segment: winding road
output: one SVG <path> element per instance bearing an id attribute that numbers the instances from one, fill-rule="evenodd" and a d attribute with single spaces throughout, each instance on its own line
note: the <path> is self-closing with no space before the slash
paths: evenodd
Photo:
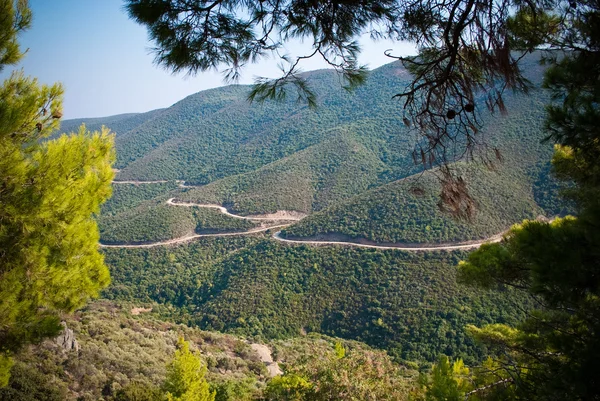
<path id="1" fill-rule="evenodd" d="M 150 184 L 167 183 L 171 181 L 166 180 L 151 180 L 147 181 L 131 180 L 113 180 L 112 183 L 115 184 L 124 184 L 137 185 Z M 187 185 L 185 180 L 175 180 L 175 184 L 176 182 L 180 188 L 195 188 L 200 186 L 194 185 Z"/>
<path id="2" fill-rule="evenodd" d="M 170 198 L 166 202 L 169 206 L 190 207 L 198 207 L 215 209 L 232 218 L 256 221 L 287 222 L 282 224 L 275 224 L 251 229 L 247 231 L 224 233 L 202 234 L 188 234 L 182 237 L 157 242 L 136 244 L 99 244 L 104 248 L 148 248 L 171 245 L 188 242 L 199 238 L 212 237 L 220 237 L 248 235 L 286 227 L 302 219 L 305 215 L 297 212 L 281 211 L 273 214 L 256 216 L 242 216 L 231 213 L 224 206 L 213 204 L 202 204 L 178 201 L 174 198 Z M 424 252 L 475 249 L 486 243 L 499 242 L 502 238 L 502 233 L 480 241 L 474 241 L 452 244 L 433 245 L 429 246 L 423 245 L 408 246 L 404 244 L 394 244 L 382 245 L 370 244 L 348 241 L 334 241 L 303 239 L 292 240 L 281 237 L 281 231 L 276 231 L 271 238 L 284 243 L 291 244 L 321 246 L 346 246 L 384 250 L 419 251 Z M 119 183 L 126 183 L 124 180 Z"/>

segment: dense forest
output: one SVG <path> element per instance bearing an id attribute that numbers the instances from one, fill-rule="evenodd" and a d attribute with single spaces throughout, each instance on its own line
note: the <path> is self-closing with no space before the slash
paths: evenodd
<path id="1" fill-rule="evenodd" d="M 333 247 L 315 248 L 304 246 L 287 246 L 259 238 L 242 237 L 235 239 L 207 239 L 173 248 L 133 249 L 105 249 L 106 260 L 111 269 L 113 284 L 103 295 L 108 298 L 138 302 L 155 302 L 176 307 L 170 318 L 206 329 L 230 332 L 262 339 L 295 337 L 302 332 L 318 332 L 361 341 L 387 350 L 397 358 L 412 361 L 433 361 L 439 353 L 462 357 L 472 362 L 482 357 L 484 351 L 475 345 L 463 329 L 465 325 L 499 321 L 510 323 L 522 317 L 528 301 L 520 295 L 511 291 L 501 294 L 476 291 L 459 287 L 455 280 L 455 265 L 465 254 L 444 252 L 416 254 L 393 251 L 384 252 Z"/>
<path id="2" fill-rule="evenodd" d="M 434 171 L 422 174 L 409 155 L 414 143 L 390 100 L 374 99 L 398 73 L 400 65 L 393 63 L 374 71 L 366 85 L 349 94 L 324 89 L 334 84 L 329 71 L 317 71 L 306 76 L 321 88 L 321 106 L 315 111 L 296 105 L 268 103 L 250 109 L 243 99 L 244 87 L 235 86 L 201 92 L 167 109 L 141 115 L 114 117 L 117 130 L 119 180 L 168 180 L 164 183 L 115 184 L 114 197 L 104 205 L 99 218 L 102 242 L 109 244 L 130 244 L 162 241 L 194 233 L 237 232 L 256 227 L 256 222 L 232 218 L 212 209 L 167 205 L 169 197 L 186 202 L 222 205 L 235 214 L 249 215 L 285 210 L 310 213 L 305 219 L 284 229 L 282 236 L 372 240 L 378 243 L 448 243 L 487 238 L 524 219 L 564 214 L 570 206 L 558 200 L 559 187 L 548 174 L 552 146 L 542 142 L 541 127 L 546 94 L 538 89 L 529 96 L 507 95 L 507 106 L 518 118 L 484 117 L 495 122 L 482 133 L 503 156 L 490 169 L 478 164 L 454 163 L 452 168 L 466 178 L 479 210 L 472 221 L 460 221 L 438 211 L 439 183 Z M 518 292 L 491 293 L 457 286 L 455 265 L 467 254 L 459 252 L 411 253 L 343 248 L 280 245 L 270 238 L 272 231 L 257 235 L 200 239 L 185 245 L 147 249 L 103 249 L 113 282 L 102 296 L 116 301 L 151 302 L 171 306 L 162 318 L 210 329 L 263 339 L 292 338 L 303 332 L 317 332 L 360 341 L 386 350 L 397 360 L 431 363 L 442 353 L 471 362 L 480 361 L 486 351 L 474 343 L 463 328 L 468 324 L 513 323 L 521 320 L 530 301 Z M 529 57 L 529 75 L 537 80 L 536 56 Z M 219 162 L 218 174 L 195 171 L 198 166 L 208 167 Z M 174 129 L 157 131 L 164 122 Z M 192 186 L 179 186 L 175 180 L 184 180 Z M 237 157 L 235 164 L 220 157 Z M 210 128 L 211 137 L 205 137 L 204 130 Z"/>
<path id="3" fill-rule="evenodd" d="M 179 207 L 167 205 L 164 200 L 150 200 L 141 202 L 131 209 L 125 209 L 115 214 L 102 216 L 99 227 L 102 241 L 106 243 L 140 243 L 153 242 L 175 238 L 193 233 L 202 234 L 226 232 L 246 231 L 256 226 L 253 221 L 229 217 L 214 209 L 210 209 L 194 207 Z M 107 207 L 112 208 L 110 201 Z"/>
<path id="4" fill-rule="evenodd" d="M 107 243 L 138 243 L 165 240 L 192 233 L 243 231 L 253 226 L 249 221 L 228 219 L 214 211 L 170 207 L 163 204 L 170 196 L 187 202 L 219 204 L 240 215 L 271 213 L 284 210 L 313 214 L 301 222 L 286 229 L 283 234 L 289 238 L 313 237 L 357 240 L 364 239 L 379 243 L 444 243 L 486 238 L 499 233 L 525 218 L 551 217 L 568 213 L 573 208 L 559 198 L 559 187 L 550 174 L 551 145 L 542 141 L 543 104 L 550 98 L 542 89 L 532 89 L 528 95 L 507 94 L 505 101 L 510 118 L 483 113 L 484 129 L 481 133 L 489 149 L 480 156 L 493 159 L 492 165 L 453 164 L 452 169 L 465 178 L 476 203 L 476 212 L 472 221 L 458 221 L 438 210 L 439 189 L 435 171 L 423 174 L 410 155 L 418 140 L 403 122 L 396 103 L 384 97 L 404 69 L 396 62 L 372 71 L 366 84 L 349 94 L 332 89 L 337 85 L 334 73 L 326 70 L 307 73 L 306 77 L 318 90 L 319 107 L 315 110 L 290 102 L 270 102 L 250 107 L 245 100 L 246 86 L 233 86 L 206 91 L 189 97 L 169 108 L 143 114 L 123 115 L 99 119 L 66 121 L 65 128 L 84 122 L 93 127 L 106 124 L 117 132 L 117 180 L 165 180 L 169 182 L 137 185 L 115 184 L 113 198 L 103 207 L 100 222 L 102 240 Z M 526 76 L 538 85 L 541 70 L 538 64 L 539 55 L 533 54 L 523 60 Z M 185 180 L 188 187 L 179 187 L 175 180 Z"/>

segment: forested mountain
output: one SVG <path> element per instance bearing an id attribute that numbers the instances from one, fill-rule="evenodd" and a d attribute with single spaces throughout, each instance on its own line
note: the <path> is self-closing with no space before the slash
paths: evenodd
<path id="1" fill-rule="evenodd" d="M 105 253 L 114 283 L 105 293 L 106 297 L 140 303 L 155 302 L 175 307 L 171 319 L 209 329 L 266 339 L 295 337 L 304 332 L 318 332 L 361 341 L 387 350 L 398 359 L 413 361 L 433 361 L 439 353 L 462 357 L 469 361 L 479 360 L 484 353 L 464 331 L 464 325 L 497 322 L 514 323 L 523 316 L 524 308 L 530 301 L 511 291 L 501 293 L 476 291 L 459 287 L 455 280 L 455 264 L 466 255 L 459 252 L 414 254 L 396 251 L 359 250 L 335 247 L 285 246 L 257 237 L 241 237 L 233 239 L 221 238 L 203 239 L 173 248 L 163 247 L 148 249 L 107 249 Z"/>
<path id="2" fill-rule="evenodd" d="M 435 170 L 423 173 L 411 156 L 417 138 L 404 123 L 401 105 L 390 98 L 409 75 L 395 62 L 373 71 L 367 83 L 352 93 L 343 92 L 333 71 L 317 71 L 306 74 L 318 91 L 319 106 L 314 110 L 291 100 L 280 103 L 248 104 L 246 86 L 228 86 L 193 95 L 166 109 L 146 113 L 65 122 L 63 130 L 83 122 L 92 128 L 104 124 L 116 131 L 117 175 L 112 199 L 103 206 L 99 221 L 102 243 L 135 245 L 188 237 L 195 234 L 248 232 L 264 223 L 239 217 L 289 211 L 309 215 L 298 222 L 286 221 L 281 236 L 299 239 L 313 238 L 371 242 L 378 244 L 424 244 L 453 243 L 489 237 L 524 219 L 565 213 L 570 207 L 558 199 L 558 186 L 550 175 L 551 145 L 542 142 L 543 105 L 548 95 L 535 87 L 529 95 L 507 95 L 508 117 L 482 115 L 486 128 L 480 133 L 492 150 L 494 164 L 455 162 L 450 166 L 466 180 L 479 210 L 472 221 L 456 220 L 438 210 L 439 184 Z M 265 341 L 293 338 L 310 333 L 320 333 L 362 342 L 387 351 L 397 361 L 425 366 L 443 353 L 476 364 L 487 354 L 465 331 L 465 325 L 514 324 L 523 319 L 532 301 L 517 291 L 490 292 L 461 287 L 456 282 L 456 264 L 467 255 L 463 252 L 412 252 L 371 250 L 334 246 L 286 245 L 272 238 L 276 229 L 248 235 L 201 238 L 179 244 L 145 249 L 103 248 L 106 263 L 111 269 L 112 284 L 102 295 L 116 303 L 155 305 L 159 319 Z M 526 61 L 532 81 L 539 85 L 540 68 L 534 56 Z M 222 205 L 237 216 L 190 204 Z M 188 205 L 168 204 L 170 198 Z M 122 325 L 132 325 L 121 316 Z"/>
<path id="3" fill-rule="evenodd" d="M 439 212 L 436 203 L 438 192 L 436 180 L 420 173 L 422 167 L 415 165 L 411 153 L 416 143 L 415 133 L 404 124 L 401 104 L 391 98 L 410 77 L 399 63 L 392 63 L 372 71 L 366 84 L 350 94 L 343 91 L 334 72 L 327 70 L 305 73 L 317 91 L 319 105 L 315 110 L 292 100 L 251 105 L 246 99 L 248 87 L 236 85 L 204 91 L 186 98 L 169 108 L 141 114 L 120 115 L 104 119 L 70 120 L 62 126 L 67 130 L 83 121 L 92 127 L 105 124 L 116 132 L 118 180 L 170 180 L 169 195 L 188 202 L 221 204 L 238 214 L 257 214 L 288 210 L 306 213 L 319 212 L 283 233 L 291 237 L 338 236 L 345 238 L 362 238 L 376 242 L 403 242 L 408 243 L 460 241 L 485 237 L 500 232 L 521 219 L 544 215 L 548 217 L 565 212 L 565 206 L 556 201 L 558 190 L 549 175 L 550 144 L 542 143 L 543 105 L 549 97 L 536 87 L 542 72 L 536 54 L 524 59 L 524 71 L 535 87 L 528 95 L 508 94 L 505 100 L 509 117 L 483 114 L 484 128 L 480 135 L 491 148 L 498 148 L 501 160 L 496 160 L 492 170 L 477 166 L 456 165 L 472 188 L 478 211 L 472 224 L 457 222 Z M 194 222 L 181 212 L 158 205 L 167 199 L 166 192 L 157 191 L 155 202 L 120 217 L 108 217 L 102 223 L 104 240 L 161 239 L 188 231 Z M 123 232 L 116 237 L 109 233 L 119 231 L 113 222 L 131 219 L 132 236 Z M 115 213 L 115 204 L 124 202 L 118 197 L 104 207 L 104 213 Z M 175 189 L 175 179 L 200 187 Z M 141 213 L 162 221 L 156 225 Z M 486 155 L 497 158 L 493 150 Z M 139 228 L 134 219 L 144 222 Z M 146 194 L 145 201 L 155 198 Z"/>
<path id="4" fill-rule="evenodd" d="M 373 71 L 367 84 L 351 94 L 342 91 L 331 70 L 308 73 L 319 92 L 320 105 L 315 111 L 292 101 L 250 105 L 246 100 L 247 87 L 233 86 L 200 92 L 167 109 L 140 115 L 115 117 L 114 125 L 121 128 L 136 118 L 140 125 L 117 133 L 118 180 L 156 180 L 164 183 L 116 184 L 114 196 L 104 207 L 99 221 L 103 243 L 130 244 L 161 241 L 197 233 L 245 231 L 256 226 L 256 222 L 232 218 L 212 209 L 166 205 L 169 197 L 185 202 L 223 205 L 236 214 L 249 215 L 288 210 L 310 214 L 305 219 L 284 229 L 283 236 L 416 244 L 450 243 L 489 237 L 526 218 L 563 213 L 566 206 L 557 200 L 557 188 L 549 174 L 550 145 L 542 142 L 543 103 L 548 97 L 537 88 L 528 96 L 510 94 L 506 99 L 509 117 L 483 115 L 486 123 L 483 133 L 489 146 L 498 148 L 502 156 L 491 169 L 476 163 L 455 163 L 452 167 L 466 179 L 479 209 L 473 221 L 458 221 L 438 211 L 439 184 L 434 171 L 422 174 L 413 161 L 414 134 L 403 123 L 400 105 L 389 98 L 407 73 L 395 62 Z M 184 245 L 146 249 L 105 249 L 106 260 L 111 269 L 113 284 L 104 296 L 138 302 L 155 302 L 175 306 L 174 319 L 206 328 L 268 338 L 292 337 L 304 330 L 321 332 L 374 344 L 405 360 L 433 361 L 440 352 L 476 361 L 482 354 L 461 329 L 467 324 L 518 321 L 522 316 L 514 294 L 489 294 L 459 290 L 454 279 L 454 265 L 464 254 L 413 254 L 275 244 L 269 231 L 261 235 L 202 239 Z M 528 60 L 528 75 L 534 80 L 541 70 L 533 57 Z M 178 185 L 174 179 L 187 181 L 185 186 Z"/>

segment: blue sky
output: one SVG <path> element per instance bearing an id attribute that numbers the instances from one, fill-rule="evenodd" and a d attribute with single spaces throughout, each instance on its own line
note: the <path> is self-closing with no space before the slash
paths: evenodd
<path id="1" fill-rule="evenodd" d="M 96 117 L 132 112 L 142 112 L 169 106 L 188 95 L 202 90 L 225 85 L 219 72 L 213 71 L 190 77 L 184 74 L 174 75 L 155 65 L 151 51 L 152 43 L 148 41 L 145 28 L 131 21 L 123 10 L 123 0 L 30 0 L 30 5 L 34 13 L 33 27 L 21 36 L 22 47 L 29 49 L 25 59 L 15 68 L 23 68 L 26 74 L 37 77 L 42 83 L 62 82 L 65 87 L 64 110 L 65 118 Z M 391 61 L 382 52 L 391 47 L 396 54 L 405 54 L 413 52 L 411 45 L 395 42 L 372 42 L 366 38 L 361 41 L 363 50 L 362 62 L 373 68 Z M 268 59 L 246 68 L 240 83 L 251 83 L 256 75 L 274 77 L 278 76 L 277 59 Z M 302 55 L 308 49 L 300 43 L 291 43 L 287 49 L 290 54 Z M 303 65 L 304 71 L 327 67 L 318 60 L 311 60 Z M 4 79 L 12 69 L 7 67 L 0 77 Z"/>

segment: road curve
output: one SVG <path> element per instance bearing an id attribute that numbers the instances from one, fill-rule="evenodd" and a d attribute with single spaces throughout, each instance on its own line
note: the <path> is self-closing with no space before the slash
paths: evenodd
<path id="1" fill-rule="evenodd" d="M 262 227 L 246 231 L 225 233 L 203 234 L 189 234 L 185 236 L 173 239 L 162 241 L 149 243 L 135 244 L 104 244 L 100 243 L 100 247 L 105 248 L 149 248 L 176 244 L 188 242 L 199 238 L 210 237 L 217 237 L 236 236 L 253 234 L 263 232 L 272 229 L 287 227 L 290 223 L 286 224 L 283 224 L 266 227 Z"/>
<path id="2" fill-rule="evenodd" d="M 151 184 L 167 183 L 171 181 L 166 180 L 150 180 L 146 181 L 136 180 L 114 180 L 113 179 L 112 184 L 130 184 L 132 185 Z M 190 185 L 186 184 L 186 181 L 182 180 L 175 180 L 175 183 L 179 185 L 177 186 L 180 188 L 196 188 L 200 186 L 194 185 Z"/>
<path id="3" fill-rule="evenodd" d="M 199 238 L 210 237 L 219 237 L 248 235 L 267 231 L 273 229 L 283 228 L 291 225 L 290 221 L 300 221 L 303 217 L 291 215 L 279 216 L 276 214 L 272 215 L 254 216 L 242 216 L 231 213 L 223 206 L 214 204 L 201 204 L 188 202 L 176 201 L 175 198 L 171 198 L 166 201 L 167 204 L 172 206 L 193 207 L 199 207 L 216 209 L 228 216 L 233 218 L 258 221 L 286 221 L 289 223 L 256 228 L 246 231 L 240 232 L 205 234 L 189 234 L 185 236 L 173 239 L 157 242 L 138 244 L 100 244 L 100 247 L 107 248 L 150 248 L 160 246 L 164 246 L 188 242 Z M 302 245 L 325 246 L 345 246 L 385 250 L 394 250 L 422 252 L 475 249 L 486 243 L 490 243 L 499 242 L 502 238 L 502 234 L 498 234 L 489 238 L 484 240 L 465 243 L 425 246 L 407 246 L 403 244 L 393 245 L 382 245 L 366 244 L 348 241 L 291 240 L 281 237 L 281 231 L 277 231 L 272 238 L 282 243 Z"/>
<path id="4" fill-rule="evenodd" d="M 287 215 L 283 216 L 275 214 L 271 215 L 253 216 L 244 216 L 238 215 L 231 213 L 224 207 L 220 205 L 214 204 L 202 204 L 179 201 L 176 201 L 175 198 L 171 198 L 166 201 L 167 205 L 175 206 L 192 207 L 211 208 L 218 209 L 222 213 L 232 218 L 248 220 L 259 221 L 297 221 L 301 220 L 305 216 Z"/>
<path id="5" fill-rule="evenodd" d="M 148 184 L 166 183 L 169 181 L 165 180 L 144 181 L 130 180 L 114 180 L 113 179 L 112 184 L 129 184 L 133 185 Z"/>
<path id="6" fill-rule="evenodd" d="M 277 231 L 273 236 L 274 239 L 285 243 L 321 246 L 334 245 L 358 247 L 385 250 L 419 251 L 461 250 L 459 249 L 475 249 L 486 243 L 491 243 L 498 242 L 502 239 L 502 235 L 497 235 L 488 239 L 476 242 L 465 243 L 450 245 L 426 246 L 416 246 L 410 247 L 402 244 L 394 245 L 382 245 L 364 244 L 355 242 L 337 241 L 298 240 L 284 239 L 286 238 L 281 237 L 281 231 Z"/>

